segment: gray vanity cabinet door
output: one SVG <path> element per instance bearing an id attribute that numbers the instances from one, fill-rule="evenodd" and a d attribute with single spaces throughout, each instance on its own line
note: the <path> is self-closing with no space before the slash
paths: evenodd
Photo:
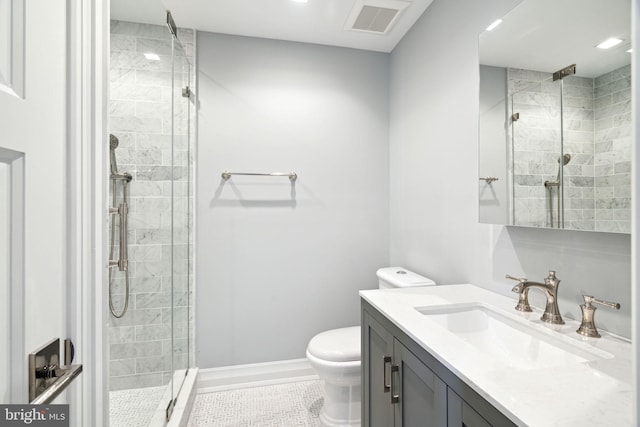
<path id="1" fill-rule="evenodd" d="M 462 405 L 462 427 L 492 427 L 481 415 L 472 408 L 465 402 L 463 400 Z"/>
<path id="2" fill-rule="evenodd" d="M 459 396 L 449 388 L 448 393 L 448 399 L 449 427 L 492 427 L 492 425 L 487 421 L 466 402 L 459 397 Z M 510 423 L 503 425 L 512 425 Z"/>
<path id="3" fill-rule="evenodd" d="M 392 427 L 394 422 L 390 388 L 391 360 L 393 353 L 393 336 L 374 319 L 365 313 L 363 320 L 362 334 L 363 400 L 363 426 L 370 427 Z"/>
<path id="4" fill-rule="evenodd" d="M 394 363 L 399 366 L 399 384 L 395 384 L 398 378 L 394 378 L 394 388 L 391 392 L 398 395 L 398 402 L 395 406 L 395 427 L 447 427 L 447 385 L 441 380 L 422 362 L 402 344 L 396 340 L 394 344 Z"/>

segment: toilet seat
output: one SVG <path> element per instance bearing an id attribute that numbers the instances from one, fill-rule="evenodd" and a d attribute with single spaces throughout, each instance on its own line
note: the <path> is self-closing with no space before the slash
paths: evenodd
<path id="1" fill-rule="evenodd" d="M 317 358 L 325 361 L 334 362 L 345 362 L 360 361 L 361 355 L 360 339 L 361 329 L 359 326 L 329 330 L 318 334 L 312 338 L 308 345 L 307 352 Z"/>

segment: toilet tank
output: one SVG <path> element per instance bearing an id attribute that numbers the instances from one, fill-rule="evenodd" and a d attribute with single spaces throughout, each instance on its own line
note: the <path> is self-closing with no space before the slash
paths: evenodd
<path id="1" fill-rule="evenodd" d="M 401 267 L 386 267 L 384 268 L 380 268 L 376 273 L 379 279 L 379 289 L 394 288 L 400 288 L 424 286 L 432 286 L 437 284 L 434 281 L 418 274 Z"/>

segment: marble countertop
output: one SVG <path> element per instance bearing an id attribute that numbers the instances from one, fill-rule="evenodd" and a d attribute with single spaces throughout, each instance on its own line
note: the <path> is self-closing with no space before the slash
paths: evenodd
<path id="1" fill-rule="evenodd" d="M 580 323 L 567 318 L 564 325 L 551 325 L 539 320 L 543 311 L 536 308 L 528 314 L 513 309 L 517 301 L 470 284 L 454 285 L 360 291 L 360 296 L 379 311 L 474 390 L 519 426 L 582 426 L 587 425 L 630 426 L 633 422 L 632 349 L 630 341 L 600 330 L 602 338 L 588 338 L 575 333 Z M 415 308 L 466 303 L 481 303 L 512 318 L 528 321 L 537 330 L 547 334 L 551 331 L 563 335 L 561 339 L 594 352 L 606 356 L 595 360 L 534 368 L 507 366 L 481 354 L 465 351 L 466 343 Z"/>

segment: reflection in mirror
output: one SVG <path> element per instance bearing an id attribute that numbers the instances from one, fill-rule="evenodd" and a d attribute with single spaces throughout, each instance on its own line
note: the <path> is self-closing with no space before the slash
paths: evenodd
<path id="1" fill-rule="evenodd" d="M 525 226 L 629 233 L 631 212 L 631 129 L 630 0 L 526 0 L 504 17 L 501 25 L 480 35 L 480 129 L 479 134 L 480 222 Z M 597 46 L 612 37 L 620 41 L 608 50 Z M 488 182 L 486 177 L 497 177 L 498 181 Z"/>

